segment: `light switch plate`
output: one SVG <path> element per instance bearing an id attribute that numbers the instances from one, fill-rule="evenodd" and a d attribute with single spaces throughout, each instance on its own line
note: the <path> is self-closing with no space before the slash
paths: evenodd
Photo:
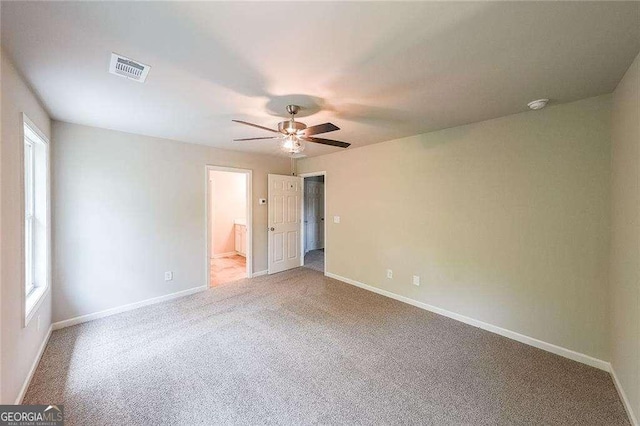
<path id="1" fill-rule="evenodd" d="M 169 271 L 168 271 L 166 272 L 165 273 L 165 281 L 169 281 L 173 280 L 173 272 Z"/>
<path id="2" fill-rule="evenodd" d="M 333 222 L 336 223 L 340 223 L 340 216 L 334 216 L 333 218 Z"/>
<path id="3" fill-rule="evenodd" d="M 420 277 L 416 275 L 413 275 L 413 279 L 412 281 L 413 285 L 418 286 L 420 285 Z"/>

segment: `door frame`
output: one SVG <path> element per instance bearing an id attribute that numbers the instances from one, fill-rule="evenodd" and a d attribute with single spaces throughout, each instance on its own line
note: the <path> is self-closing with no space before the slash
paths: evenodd
<path id="1" fill-rule="evenodd" d="M 305 218 L 304 203 L 305 191 L 304 178 L 320 176 L 324 176 L 324 193 L 323 200 L 325 220 L 323 226 L 323 234 L 325 258 L 324 261 L 324 274 L 326 275 L 328 270 L 327 263 L 328 242 L 327 235 L 327 171 L 318 171 L 316 172 L 301 173 L 296 176 L 303 178 L 302 192 L 303 196 L 302 209 L 301 226 L 300 252 L 301 250 L 300 262 L 300 266 L 304 266 L 305 235 L 304 216 Z"/>
<path id="2" fill-rule="evenodd" d="M 213 165 L 205 165 L 205 227 L 206 245 L 205 249 L 206 263 L 207 289 L 211 284 L 211 268 L 210 264 L 212 246 L 211 248 L 212 231 L 210 224 L 210 214 L 213 214 L 210 210 L 211 200 L 212 195 L 210 192 L 209 175 L 211 171 L 242 173 L 246 175 L 246 207 L 247 211 L 246 218 L 247 235 L 246 248 L 246 274 L 247 278 L 253 278 L 253 217 L 252 194 L 252 169 L 237 168 Z"/>

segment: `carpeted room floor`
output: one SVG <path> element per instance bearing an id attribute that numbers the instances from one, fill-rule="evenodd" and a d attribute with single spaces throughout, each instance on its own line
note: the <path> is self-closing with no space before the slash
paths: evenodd
<path id="1" fill-rule="evenodd" d="M 64 403 L 67 425 L 320 424 L 436 424 L 625 425 L 629 423 L 610 377 L 604 372 L 385 297 L 328 278 L 306 267 L 290 271 L 227 284 L 187 297 L 56 331 L 54 332 L 23 403 Z"/>

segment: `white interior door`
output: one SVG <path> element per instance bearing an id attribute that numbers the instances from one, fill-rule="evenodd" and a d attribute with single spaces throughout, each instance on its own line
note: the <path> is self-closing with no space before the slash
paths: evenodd
<path id="1" fill-rule="evenodd" d="M 324 217 L 324 183 L 315 181 L 305 181 L 304 207 L 305 221 L 305 253 L 311 250 L 320 249 L 324 247 L 323 241 L 324 231 L 323 233 Z"/>
<path id="2" fill-rule="evenodd" d="M 293 176 L 278 175 L 268 174 L 268 189 L 268 210 L 269 222 L 268 243 L 269 247 L 268 256 L 268 273 L 271 274 L 301 266 L 299 241 L 301 240 L 300 231 L 302 208 L 302 178 Z"/>

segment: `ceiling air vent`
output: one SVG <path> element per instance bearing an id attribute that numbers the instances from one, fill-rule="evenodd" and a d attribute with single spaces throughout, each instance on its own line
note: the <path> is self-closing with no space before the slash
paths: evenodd
<path id="1" fill-rule="evenodd" d="M 145 81 L 151 67 L 149 66 L 114 53 L 112 53 L 109 71 L 111 73 L 120 76 L 143 83 Z"/>

